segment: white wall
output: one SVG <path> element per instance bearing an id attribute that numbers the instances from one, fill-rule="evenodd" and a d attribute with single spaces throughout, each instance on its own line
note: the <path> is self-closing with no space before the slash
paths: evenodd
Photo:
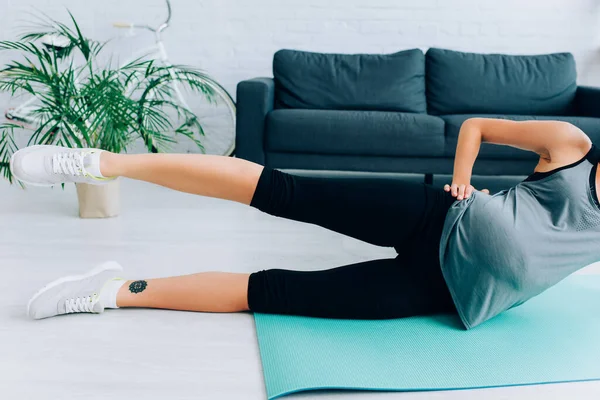
<path id="1" fill-rule="evenodd" d="M 271 76 L 271 61 L 273 53 L 281 47 L 328 52 L 390 52 L 414 47 L 427 48 L 433 46 L 478 52 L 496 52 L 530 54 L 561 51 L 572 51 L 577 59 L 580 83 L 600 85 L 600 1 L 593 0 L 259 0 L 174 0 L 173 26 L 166 32 L 165 41 L 173 61 L 202 67 L 215 76 L 234 94 L 237 81 L 257 76 Z M 89 36 L 103 40 L 120 34 L 109 25 L 114 21 L 134 21 L 157 23 L 165 12 L 163 0 L 0 0 L 0 40 L 11 39 L 29 16 L 25 13 L 37 9 L 61 20 L 66 20 L 65 7 L 72 11 Z M 139 46 L 150 41 L 146 34 L 118 42 L 123 54 L 133 45 Z"/>

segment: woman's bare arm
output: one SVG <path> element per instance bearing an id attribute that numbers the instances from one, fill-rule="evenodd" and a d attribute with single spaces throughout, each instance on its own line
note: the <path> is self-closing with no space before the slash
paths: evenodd
<path id="1" fill-rule="evenodd" d="M 534 152 L 541 156 L 536 170 L 541 172 L 551 170 L 572 163 L 585 155 L 591 146 L 591 141 L 585 133 L 570 123 L 559 121 L 513 121 L 500 119 L 472 118 L 465 121 L 461 127 L 455 156 L 454 169 L 452 185 L 449 189 L 458 200 L 469 197 L 471 192 L 470 185 L 472 170 L 482 142 L 506 145 Z"/>

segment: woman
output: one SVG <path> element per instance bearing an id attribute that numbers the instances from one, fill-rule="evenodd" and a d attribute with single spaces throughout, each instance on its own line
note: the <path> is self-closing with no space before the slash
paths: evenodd
<path id="1" fill-rule="evenodd" d="M 62 278 L 39 291 L 28 304 L 28 314 L 36 319 L 77 312 L 101 312 L 106 308 L 145 307 L 210 312 L 231 312 L 248 311 L 350 319 L 387 319 L 439 313 L 458 313 L 467 330 L 532 298 L 580 268 L 598 260 L 600 237 L 600 209 L 595 189 L 600 153 L 582 131 L 568 123 L 553 121 L 514 121 L 474 118 L 462 124 L 457 145 L 452 183 L 439 190 L 423 184 L 367 179 L 336 179 L 293 176 L 240 159 L 200 155 L 119 155 L 92 149 L 69 149 L 51 146 L 28 147 L 14 154 L 10 166 L 15 177 L 28 184 L 51 185 L 66 182 L 102 183 L 119 176 L 156 183 L 176 190 L 240 202 L 276 216 L 315 224 L 379 246 L 395 247 L 397 258 L 376 260 L 320 271 L 306 272 L 276 269 L 251 274 L 210 272 L 169 278 L 128 281 L 119 278 L 121 267 L 115 263 L 104 264 L 85 275 Z M 470 184 L 472 169 L 482 142 L 508 145 L 535 152 L 541 156 L 533 174 L 513 188 L 493 195 L 475 190 Z"/>

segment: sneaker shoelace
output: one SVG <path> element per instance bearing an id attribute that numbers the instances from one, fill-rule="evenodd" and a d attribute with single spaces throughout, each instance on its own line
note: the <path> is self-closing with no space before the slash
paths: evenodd
<path id="1" fill-rule="evenodd" d="M 67 152 L 63 153 L 57 153 L 52 155 L 52 165 L 54 174 L 59 174 L 77 176 L 85 176 L 87 172 L 86 172 L 84 164 L 84 158 L 85 154 L 82 152 Z"/>
<path id="2" fill-rule="evenodd" d="M 98 301 L 98 298 L 96 294 L 85 297 L 80 297 L 68 299 L 65 302 L 65 313 L 79 313 L 86 312 L 90 313 L 95 311 L 93 311 L 95 305 Z"/>

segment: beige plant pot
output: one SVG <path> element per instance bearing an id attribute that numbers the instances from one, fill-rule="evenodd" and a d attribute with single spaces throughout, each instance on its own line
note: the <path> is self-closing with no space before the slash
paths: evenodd
<path id="1" fill-rule="evenodd" d="M 120 187 L 118 179 L 104 185 L 93 185 L 77 183 L 76 185 L 79 204 L 79 214 L 81 218 L 106 218 L 118 216 L 120 212 Z"/>

